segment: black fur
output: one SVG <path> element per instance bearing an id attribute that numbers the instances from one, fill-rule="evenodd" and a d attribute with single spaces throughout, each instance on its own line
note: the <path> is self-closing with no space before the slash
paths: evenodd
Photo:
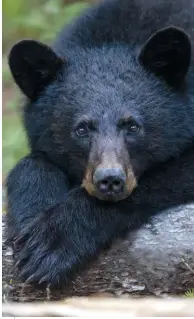
<path id="1" fill-rule="evenodd" d="M 8 207 L 9 237 L 15 244 L 15 251 L 22 277 L 37 282 L 60 283 L 69 279 L 80 269 L 86 266 L 89 260 L 97 256 L 100 251 L 110 245 L 114 239 L 124 235 L 130 230 L 140 227 L 153 215 L 173 206 L 194 200 L 194 171 L 193 167 L 194 117 L 194 5 L 192 0 L 158 0 L 114 0 L 106 1 L 87 12 L 70 26 L 61 32 L 53 45 L 54 53 L 47 47 L 32 41 L 27 42 L 32 50 L 22 42 L 12 49 L 9 60 L 12 72 L 17 84 L 29 98 L 24 107 L 24 122 L 32 154 L 19 162 L 9 175 L 7 184 L 8 196 Z M 104 202 L 92 197 L 80 186 L 87 167 L 99 161 L 105 151 L 116 154 L 126 169 L 132 169 L 138 181 L 138 187 L 128 198 L 117 203 Z M 118 126 L 122 118 L 131 118 L 138 124 L 139 130 L 137 134 L 131 134 L 127 126 Z M 87 122 L 89 129 L 88 135 L 83 138 L 77 136 L 76 129 Z M 29 68 L 29 64 L 34 66 L 33 74 Z M 34 45 L 37 51 L 32 55 Z M 41 57 L 36 53 L 41 50 Z"/>
<path id="2" fill-rule="evenodd" d="M 9 229 L 11 237 L 15 237 L 17 241 L 16 259 L 20 262 L 19 267 L 23 278 L 36 282 L 43 281 L 55 284 L 66 282 L 76 274 L 79 269 L 85 268 L 91 258 L 97 257 L 100 251 L 110 245 L 114 239 L 119 238 L 129 231 L 140 227 L 147 222 L 150 216 L 179 205 L 194 202 L 194 151 L 187 151 L 179 160 L 173 160 L 157 169 L 147 172 L 140 181 L 138 187 L 131 197 L 115 204 L 105 203 L 87 195 L 85 191 L 78 187 L 69 191 L 64 177 L 59 170 L 43 158 L 37 156 L 25 158 L 18 164 L 9 177 L 8 185 L 9 203 Z M 59 200 L 60 203 L 48 209 L 44 209 Z"/>

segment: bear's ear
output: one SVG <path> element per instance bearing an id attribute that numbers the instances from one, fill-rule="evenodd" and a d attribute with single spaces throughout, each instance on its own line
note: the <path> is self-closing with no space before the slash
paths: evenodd
<path id="1" fill-rule="evenodd" d="M 180 86 L 183 82 L 187 74 L 190 63 L 191 57 L 191 43 L 189 38 L 187 34 L 182 30 L 178 28 L 174 27 L 169 27 L 164 29 L 157 32 L 149 38 L 141 50 L 139 57 L 140 62 L 144 68 L 158 76 L 163 78 L 169 85 L 174 86 Z"/>
<path id="2" fill-rule="evenodd" d="M 47 85 L 53 80 L 56 75 L 57 71 L 62 67 L 63 63 L 62 59 L 57 56 L 52 50 L 51 48 L 46 45 L 33 40 L 23 40 L 12 47 L 8 60 L 11 72 L 16 83 L 27 97 L 32 100 L 36 98 Z"/>

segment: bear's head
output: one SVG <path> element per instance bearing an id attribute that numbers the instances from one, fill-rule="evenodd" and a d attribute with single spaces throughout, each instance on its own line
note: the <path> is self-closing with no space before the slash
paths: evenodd
<path id="1" fill-rule="evenodd" d="M 9 63 L 15 81 L 28 99 L 24 111 L 24 121 L 31 147 L 33 152 L 44 152 L 48 158 L 68 174 L 70 181 L 75 185 L 82 185 L 91 195 L 103 200 L 117 201 L 125 198 L 131 194 L 143 172 L 156 165 L 178 155 L 188 146 L 193 143 L 194 137 L 194 81 L 191 63 L 191 41 L 185 32 L 175 27 L 170 27 L 159 31 L 150 37 L 142 47 L 128 45 L 124 43 L 109 43 L 90 48 L 76 46 L 65 48 L 63 56 L 59 57 L 57 53 L 48 46 L 32 40 L 24 40 L 15 45 L 10 52 Z"/>

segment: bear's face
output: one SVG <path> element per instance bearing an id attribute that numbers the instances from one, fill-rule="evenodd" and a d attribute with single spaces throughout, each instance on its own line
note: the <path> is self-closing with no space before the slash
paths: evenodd
<path id="1" fill-rule="evenodd" d="M 138 179 L 145 170 L 178 154 L 193 141 L 194 129 L 190 129 L 194 116 L 194 111 L 191 107 L 193 97 L 189 97 L 182 85 L 189 66 L 190 52 L 189 41 L 186 35 L 180 30 L 170 28 L 158 35 L 153 36 L 140 51 L 138 47 L 133 50 L 126 46 L 115 45 L 87 50 L 75 49 L 72 57 L 67 58 L 67 63 L 56 57 L 53 51 L 46 51 L 51 57 L 57 71 L 54 82 L 48 79 L 48 70 L 41 70 L 44 81 L 44 90 L 41 86 L 41 94 L 31 87 L 26 89 L 31 101 L 25 108 L 25 123 L 32 149 L 45 152 L 49 158 L 67 172 L 74 183 L 81 184 L 91 195 L 103 200 L 117 201 L 129 196 L 138 183 Z M 168 38 L 168 31 L 172 42 L 172 32 L 179 47 L 178 52 L 184 61 L 179 69 L 175 69 L 171 55 L 159 53 L 149 61 L 157 37 Z M 179 44 L 183 42 L 184 46 L 182 52 Z M 37 72 L 34 76 L 37 84 Z M 19 87 L 26 85 L 22 81 Z M 167 69 L 165 64 L 169 63 Z M 159 60 L 154 62 L 154 58 Z M 181 41 L 177 42 L 178 37 Z M 43 64 L 39 63 L 39 67 Z"/>

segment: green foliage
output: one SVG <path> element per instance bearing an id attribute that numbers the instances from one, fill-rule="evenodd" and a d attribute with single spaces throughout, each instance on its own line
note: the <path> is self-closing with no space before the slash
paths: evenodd
<path id="1" fill-rule="evenodd" d="M 10 83 L 12 80 L 11 72 L 10 71 L 6 60 L 8 59 L 5 57 L 3 57 L 2 68 L 2 74 L 3 82 L 3 86 L 6 87 L 10 86 Z"/>
<path id="2" fill-rule="evenodd" d="M 28 150 L 26 138 L 22 127 L 20 118 L 17 116 L 7 116 L 7 115 L 3 117 L 3 124 L 2 141 L 3 163 L 3 174 L 5 174 L 16 164 L 18 160 L 27 154 Z"/>
<path id="3" fill-rule="evenodd" d="M 185 296 L 190 298 L 194 298 L 194 288 L 190 290 L 185 293 Z"/>
<path id="4" fill-rule="evenodd" d="M 12 111 L 17 112 L 18 112 L 19 106 L 20 95 L 16 93 L 15 92 L 15 96 L 14 98 L 9 100 L 6 105 L 6 107 L 7 111 L 11 113 Z"/>
<path id="5" fill-rule="evenodd" d="M 16 41 L 23 38 L 32 38 L 40 40 L 47 42 L 51 41 L 56 34 L 58 32 L 62 25 L 68 23 L 75 17 L 84 9 L 89 5 L 89 1 L 81 1 L 69 4 L 64 5 L 64 1 L 60 0 L 17 0 L 10 2 L 10 0 L 3 0 L 3 47 L 6 52 L 12 44 Z"/>

